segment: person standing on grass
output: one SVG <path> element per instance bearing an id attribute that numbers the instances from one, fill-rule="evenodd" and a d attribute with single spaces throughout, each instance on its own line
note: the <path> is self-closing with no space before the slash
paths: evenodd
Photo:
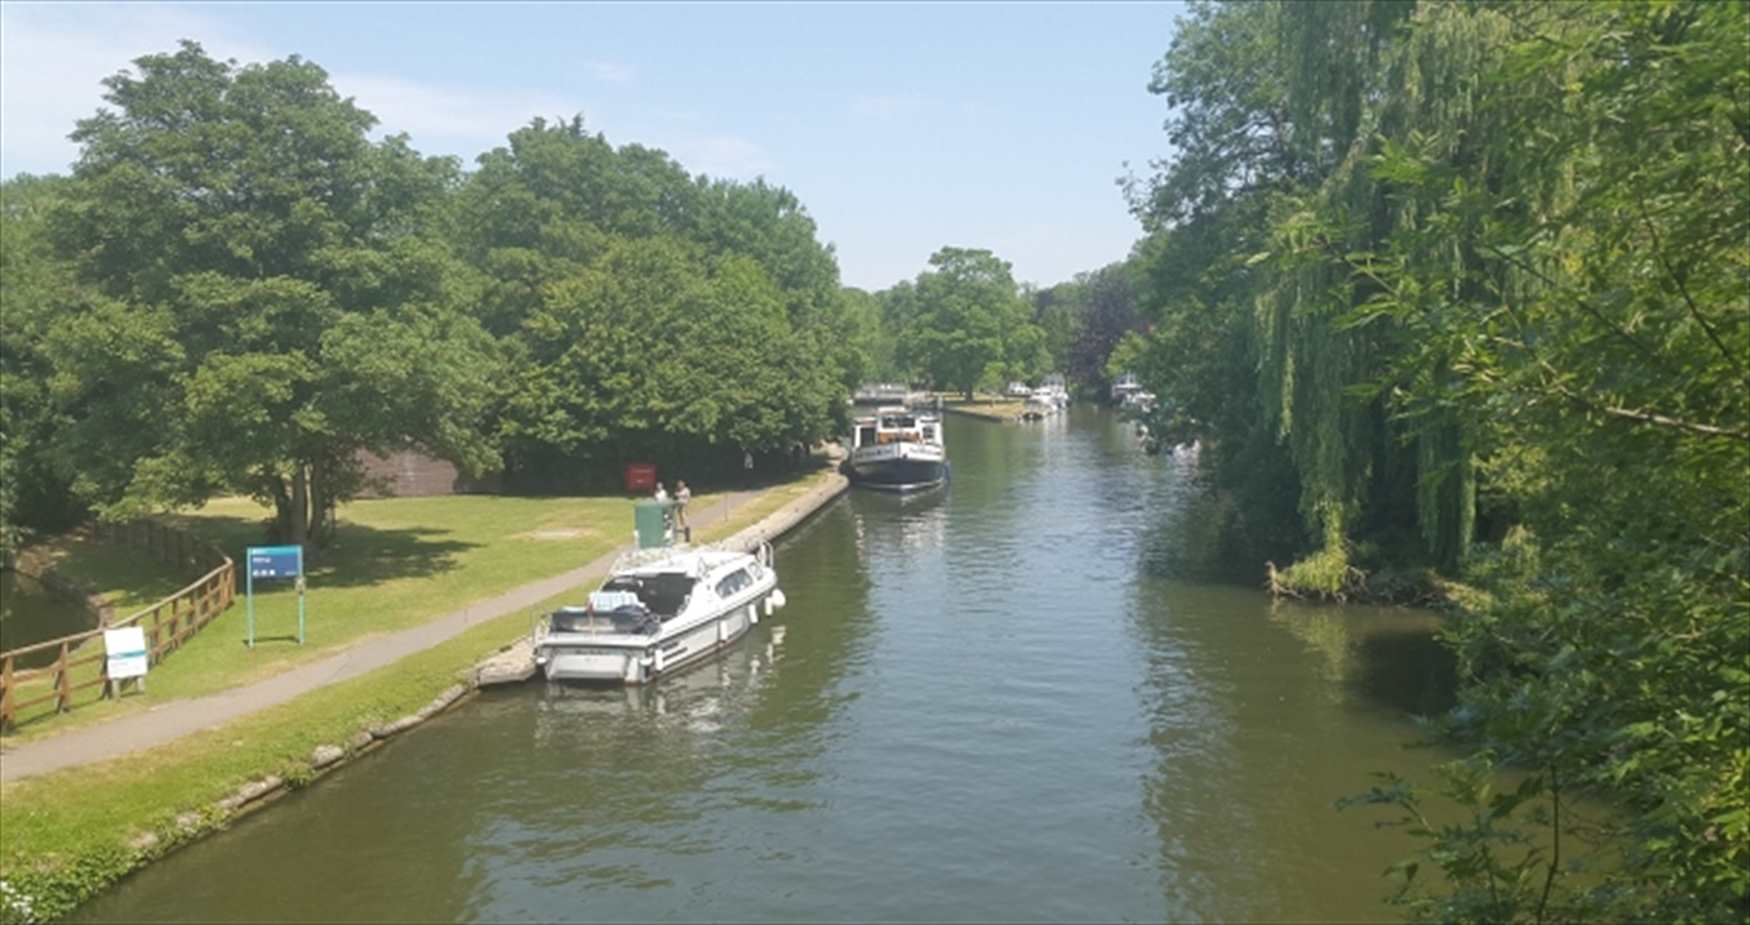
<path id="1" fill-rule="evenodd" d="M 690 525 L 687 518 L 686 510 L 691 498 L 691 492 L 684 480 L 679 480 L 674 498 L 675 504 L 675 513 L 678 528 L 685 536 L 690 543 Z"/>

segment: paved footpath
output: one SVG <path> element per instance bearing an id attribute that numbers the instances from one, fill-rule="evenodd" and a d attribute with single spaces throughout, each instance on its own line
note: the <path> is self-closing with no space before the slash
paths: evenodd
<path id="1" fill-rule="evenodd" d="M 365 639 L 333 655 L 255 683 L 196 698 L 169 701 L 137 713 L 0 751 L 0 782 L 10 782 L 72 766 L 101 761 L 170 742 L 186 735 L 217 726 L 287 701 L 328 684 L 353 678 L 444 642 L 481 623 L 522 609 L 606 574 L 623 547 L 574 569 L 472 604 L 409 629 Z M 729 513 L 760 493 L 756 491 L 732 492 L 710 505 L 689 510 L 689 520 L 698 528 L 726 519 Z"/>

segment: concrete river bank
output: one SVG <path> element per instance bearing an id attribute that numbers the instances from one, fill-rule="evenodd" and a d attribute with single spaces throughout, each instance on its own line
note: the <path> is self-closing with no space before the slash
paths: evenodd
<path id="1" fill-rule="evenodd" d="M 1380 871 L 1408 847 L 1363 811 L 1335 812 L 1334 799 L 1365 788 L 1376 768 L 1422 777 L 1441 754 L 1401 748 L 1417 734 L 1406 715 L 1442 706 L 1449 668 L 1430 636 L 1433 618 L 1410 610 L 1276 606 L 1259 591 L 1202 581 L 1208 512 L 1195 455 L 1148 457 L 1110 414 L 1081 409 L 1038 426 L 947 420 L 954 479 L 945 490 L 908 498 L 852 491 L 776 546 L 788 606 L 718 661 L 645 690 L 550 689 L 539 683 L 493 691 L 256 815 L 143 871 L 80 912 L 83 920 L 1389 920 Z"/>

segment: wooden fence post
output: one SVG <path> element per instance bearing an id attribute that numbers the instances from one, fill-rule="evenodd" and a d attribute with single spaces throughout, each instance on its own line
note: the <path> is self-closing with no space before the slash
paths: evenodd
<path id="1" fill-rule="evenodd" d="M 0 729 L 11 729 L 14 719 L 14 697 L 12 676 L 13 670 L 13 656 L 7 655 L 0 659 Z"/>
<path id="2" fill-rule="evenodd" d="M 57 712 L 69 712 L 71 708 L 71 694 L 70 671 L 68 664 L 68 656 L 69 652 L 68 643 L 64 641 L 60 644 L 57 668 Z"/>

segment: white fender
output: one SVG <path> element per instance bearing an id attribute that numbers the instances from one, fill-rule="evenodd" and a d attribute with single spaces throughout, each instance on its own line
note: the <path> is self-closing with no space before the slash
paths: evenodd
<path id="1" fill-rule="evenodd" d="M 750 603 L 747 608 L 748 621 L 750 626 L 758 624 L 760 616 L 758 607 L 755 603 Z"/>
<path id="2" fill-rule="evenodd" d="M 719 645 L 723 644 L 727 638 L 727 620 L 720 618 L 717 622 L 717 641 Z"/>
<path id="3" fill-rule="evenodd" d="M 768 616 L 772 615 L 774 611 L 783 607 L 787 602 L 785 597 L 781 589 L 774 588 L 765 600 L 766 612 Z"/>

